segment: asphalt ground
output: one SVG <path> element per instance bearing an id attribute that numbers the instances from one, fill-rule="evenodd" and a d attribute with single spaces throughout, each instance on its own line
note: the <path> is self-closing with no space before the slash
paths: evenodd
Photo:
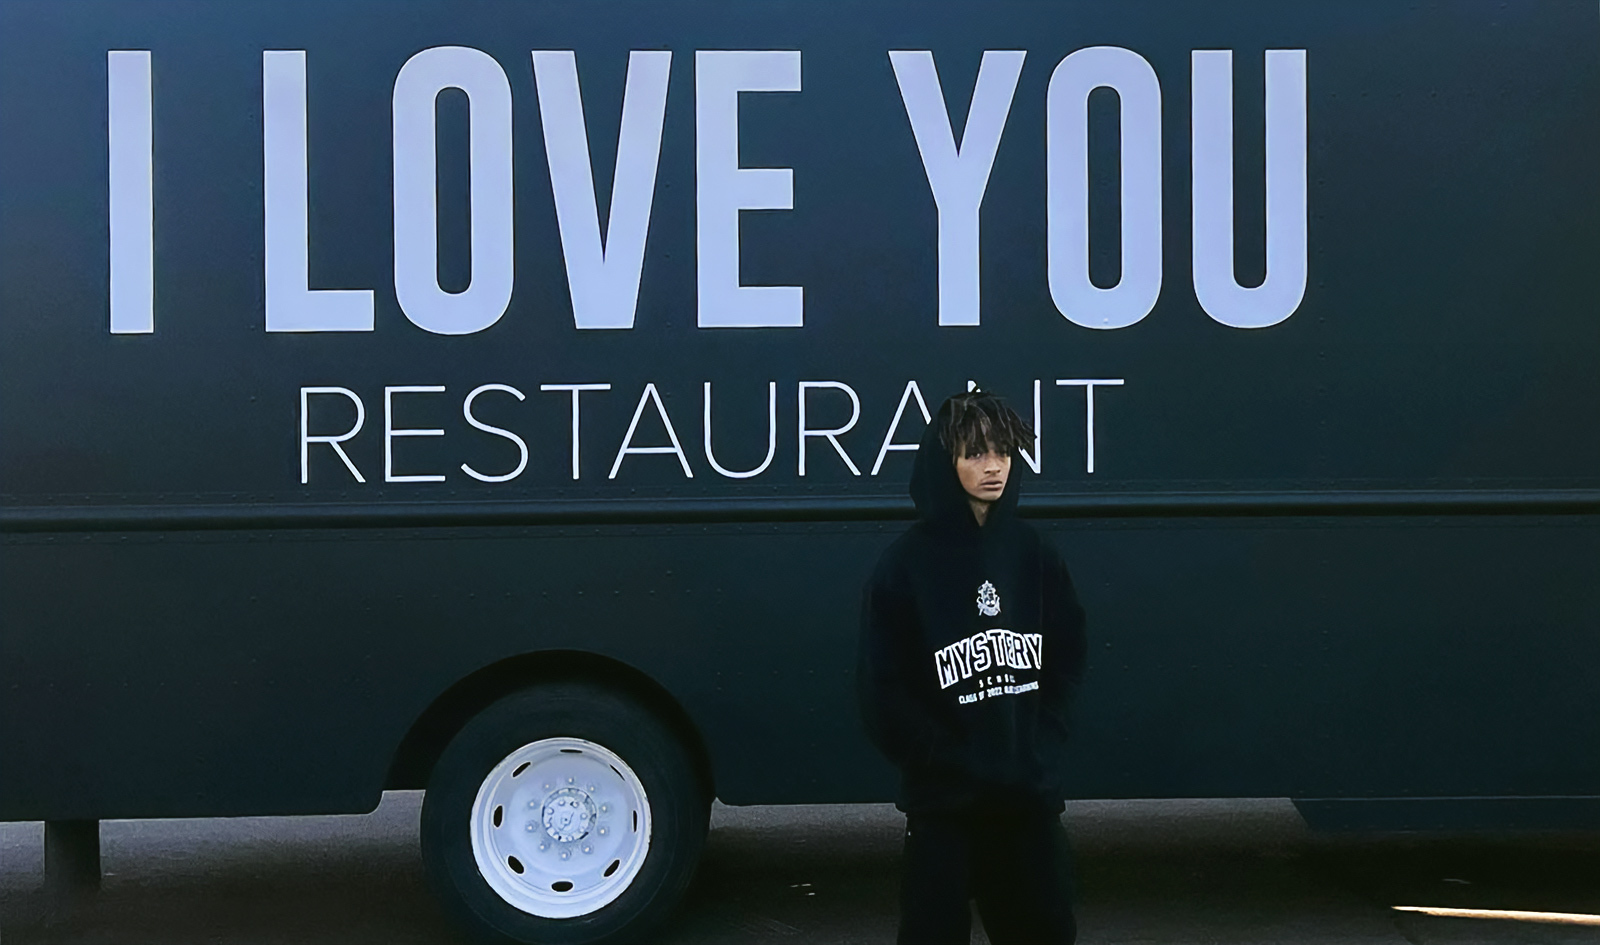
<path id="1" fill-rule="evenodd" d="M 1455 945 L 1600 942 L 1600 924 L 1432 916 L 1395 906 L 1508 910 L 1600 916 L 1600 833 L 1482 836 L 1336 836 L 1310 834 L 1286 800 L 1074 802 L 1066 814 L 1079 872 L 1081 943 L 1285 945 L 1289 943 Z M 428 893 L 416 847 L 420 793 L 393 793 L 369 816 L 108 822 L 102 828 L 104 882 L 100 892 L 65 916 L 47 922 L 41 824 L 0 824 L 0 942 L 129 945 L 328 943 L 462 943 Z M 725 943 L 891 943 L 903 818 L 888 805 L 729 808 L 718 805 L 701 870 L 685 902 L 656 940 L 674 945 Z"/>

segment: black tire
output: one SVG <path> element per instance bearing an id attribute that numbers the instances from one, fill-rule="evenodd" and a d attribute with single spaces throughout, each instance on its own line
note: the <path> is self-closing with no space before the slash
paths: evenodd
<path id="1" fill-rule="evenodd" d="M 667 916 L 689 884 L 705 840 L 711 799 L 683 745 L 668 726 L 632 699 L 608 689 L 588 683 L 552 683 L 531 687 L 505 696 L 471 719 L 445 748 L 429 780 L 421 817 L 421 849 L 429 881 L 444 906 L 464 928 L 484 942 L 562 945 L 637 941 Z M 642 783 L 651 813 L 650 845 L 637 874 L 617 899 L 584 916 L 560 919 L 540 917 L 514 906 L 493 889 L 480 872 L 471 847 L 472 808 L 483 780 L 510 754 L 543 738 L 587 739 L 619 755 Z"/>

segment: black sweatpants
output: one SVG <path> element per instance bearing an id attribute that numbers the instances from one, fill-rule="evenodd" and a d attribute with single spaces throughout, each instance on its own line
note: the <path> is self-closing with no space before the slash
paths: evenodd
<path id="1" fill-rule="evenodd" d="M 1072 945 L 1077 935 L 1071 904 L 1072 890 L 1070 856 L 1066 835 L 1057 814 L 1040 812 L 1017 813 L 1003 809 L 908 815 L 902 869 L 899 945 L 969 945 L 971 934 L 970 900 L 975 899 L 985 929 L 993 945 Z"/>

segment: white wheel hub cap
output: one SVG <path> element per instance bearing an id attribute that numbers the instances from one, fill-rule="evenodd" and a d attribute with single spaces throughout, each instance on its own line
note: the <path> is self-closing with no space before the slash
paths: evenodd
<path id="1" fill-rule="evenodd" d="M 573 918 L 594 912 L 616 899 L 634 880 L 648 853 L 651 834 L 650 806 L 640 780 L 621 758 L 601 745 L 579 738 L 551 738 L 533 742 L 508 755 L 490 772 L 480 787 L 471 814 L 471 846 L 479 872 L 494 891 L 516 909 L 545 918 Z"/>

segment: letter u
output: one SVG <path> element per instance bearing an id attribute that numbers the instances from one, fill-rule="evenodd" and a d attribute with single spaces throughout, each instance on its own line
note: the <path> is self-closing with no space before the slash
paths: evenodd
<path id="1" fill-rule="evenodd" d="M 712 441 L 711 381 L 706 381 L 703 388 L 704 392 L 703 440 L 705 456 L 714 470 L 725 477 L 737 479 L 751 478 L 765 471 L 774 460 L 777 440 L 776 421 L 776 381 L 769 382 L 769 408 L 768 412 L 769 430 L 768 450 L 764 459 L 760 465 L 747 471 L 736 471 L 725 468 L 715 459 Z"/>
<path id="2" fill-rule="evenodd" d="M 1266 278 L 1259 287 L 1240 287 L 1234 276 L 1234 190 L 1232 54 L 1231 50 L 1195 50 L 1192 54 L 1192 108 L 1193 278 L 1198 302 L 1214 320 L 1235 328 L 1261 328 L 1275 325 L 1292 315 L 1303 299 L 1307 283 L 1307 103 L 1306 52 L 1302 49 L 1278 49 L 1265 52 L 1265 106 Z"/>

